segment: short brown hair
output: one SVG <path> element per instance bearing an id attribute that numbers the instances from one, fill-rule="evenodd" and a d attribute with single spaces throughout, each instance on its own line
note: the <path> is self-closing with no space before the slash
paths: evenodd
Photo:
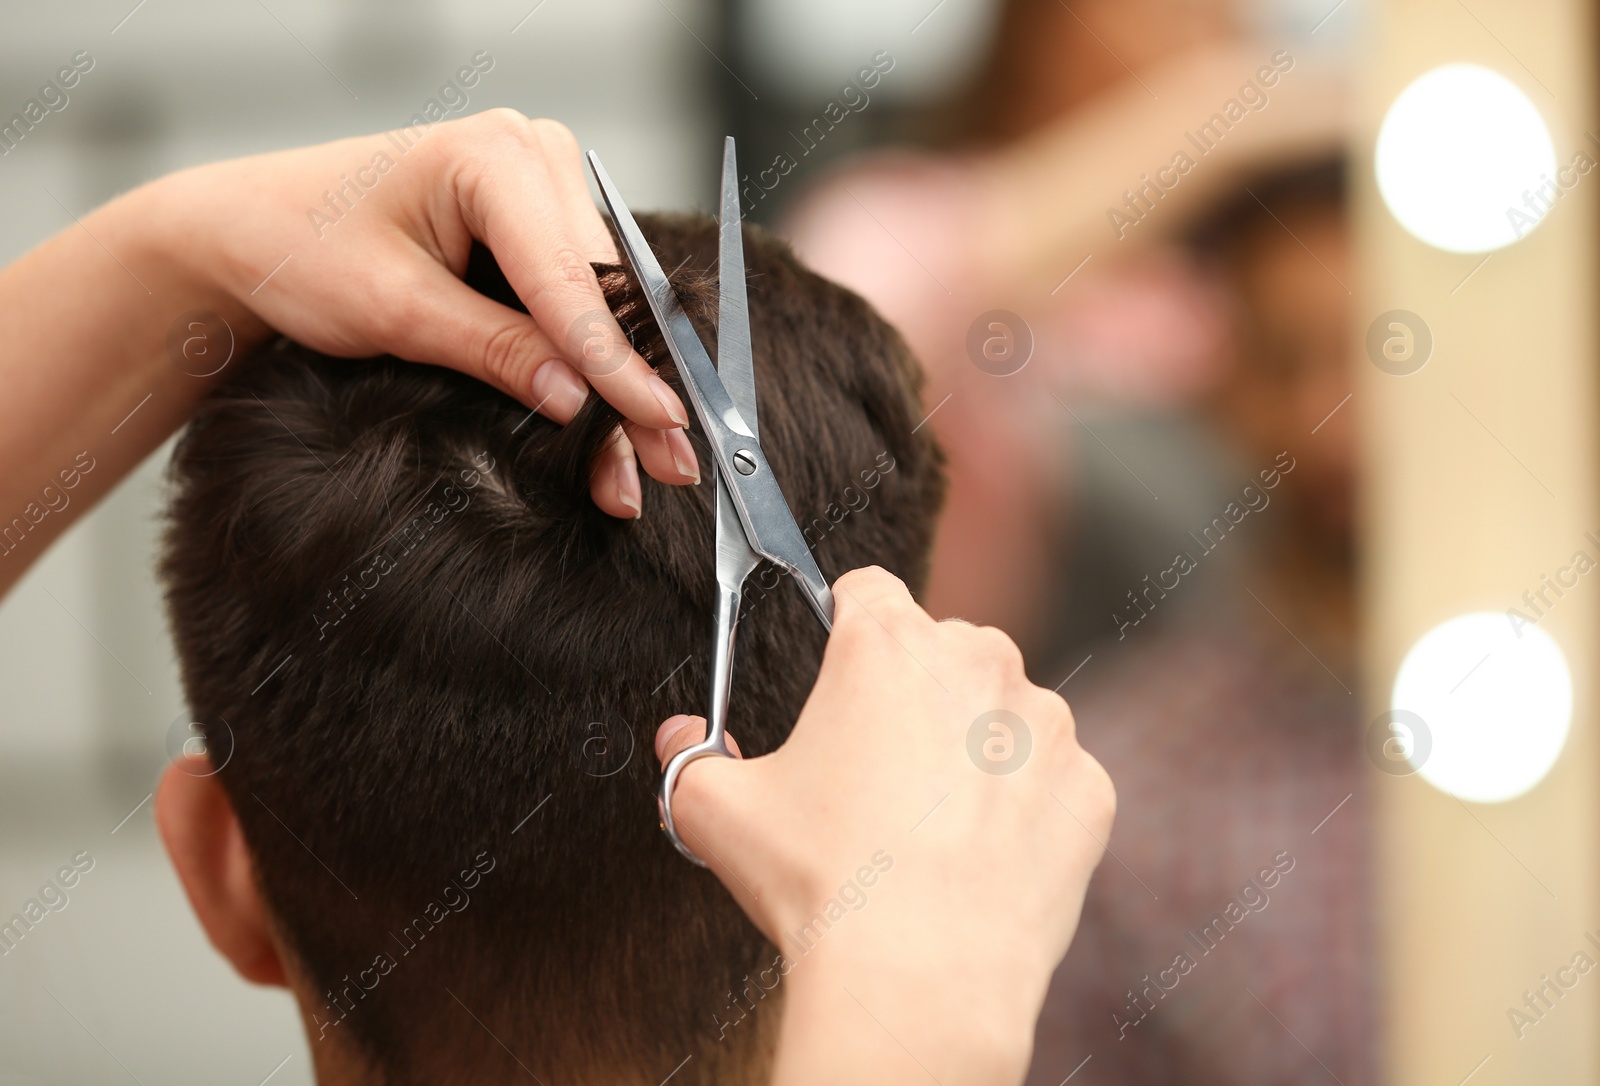
<path id="1" fill-rule="evenodd" d="M 690 1055 L 673 1082 L 724 1081 L 755 1070 L 777 1012 L 737 1025 L 739 996 L 776 954 L 713 877 L 679 858 L 655 824 L 653 731 L 672 712 L 704 710 L 713 590 L 713 488 L 645 483 L 642 519 L 622 522 L 599 512 L 588 498 L 588 472 L 619 417 L 594 395 L 568 427 L 553 425 L 497 391 L 453 372 L 386 359 L 351 363 L 283 341 L 257 355 L 203 404 L 177 448 L 162 573 L 186 687 L 256 861 L 262 890 L 301 971 L 327 994 L 312 1036 L 342 1037 L 384 1083 L 474 1081 L 524 1067 L 547 1081 L 664 1077 Z M 921 585 L 942 490 L 941 458 L 921 420 L 916 369 L 901 339 L 862 299 L 806 270 L 780 240 L 746 228 L 747 276 L 763 445 L 826 577 L 873 562 Z M 749 756 L 780 745 L 814 682 L 826 637 L 796 589 L 764 567 L 751 578 L 729 720 Z M 640 216 L 641 224 L 708 345 L 714 333 L 716 224 L 705 217 Z M 598 267 L 607 300 L 640 351 L 675 386 L 678 380 L 630 271 Z M 517 304 L 491 258 L 477 249 L 467 280 L 486 294 Z"/>

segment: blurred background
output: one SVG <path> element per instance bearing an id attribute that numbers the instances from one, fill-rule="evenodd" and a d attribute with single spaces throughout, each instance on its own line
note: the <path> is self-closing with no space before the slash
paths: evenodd
<path id="1" fill-rule="evenodd" d="M 1002 626 L 1023 645 L 1032 677 L 1073 703 L 1082 740 L 1118 782 L 1119 820 L 1039 1027 L 1032 1083 L 1600 1082 L 1600 908 L 1592 674 L 1600 538 L 1595 506 L 1594 285 L 1593 8 L 1568 0 L 1531 7 L 1499 0 L 640 0 L 78 1 L 7 9 L 0 41 L 0 125 L 75 57 L 93 64 L 31 130 L 0 129 L 0 257 L 9 261 L 120 191 L 187 165 L 401 126 L 436 100 L 453 116 L 501 105 L 563 121 L 603 156 L 635 207 L 713 209 L 721 135 L 737 136 L 746 216 L 786 235 L 816 268 L 861 292 L 901 328 L 928 370 L 925 408 L 950 457 L 952 490 L 926 602 L 933 612 Z M 91 863 L 64 904 L 0 951 L 0 1083 L 311 1082 L 305 1039 L 287 994 L 245 986 L 205 943 L 156 840 L 149 795 L 171 752 L 190 734 L 153 571 L 166 448 L 61 540 L 0 606 L 0 923 L 65 865 Z M 494 63 L 471 89 L 451 82 L 480 53 Z"/>

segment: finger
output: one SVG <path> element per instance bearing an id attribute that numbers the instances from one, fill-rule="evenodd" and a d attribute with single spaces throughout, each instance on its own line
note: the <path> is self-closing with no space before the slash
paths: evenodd
<path id="1" fill-rule="evenodd" d="M 941 649 L 935 621 L 915 602 L 904 582 L 880 567 L 866 567 L 848 572 L 834 582 L 834 620 L 824 653 L 824 672 L 832 667 L 848 671 L 869 657 L 887 666 L 889 661 L 915 660 L 923 673 L 939 681 L 925 661 L 939 659 Z"/>
<path id="2" fill-rule="evenodd" d="M 452 367 L 486 382 L 560 423 L 570 421 L 589 394 L 589 384 L 561 358 L 561 352 L 532 318 L 476 292 L 420 250 L 411 256 L 409 282 L 387 293 L 391 308 L 379 323 L 384 332 L 374 341 L 379 348 L 404 359 Z"/>
<path id="3" fill-rule="evenodd" d="M 581 155 L 569 155 L 559 137 L 551 139 L 548 130 L 535 129 L 546 149 L 550 174 L 560 203 L 582 244 L 587 258 L 593 262 L 620 263 L 620 257 L 613 237 L 591 195 Z"/>
<path id="4" fill-rule="evenodd" d="M 627 418 L 644 426 L 660 429 L 686 426 L 689 417 L 676 393 L 630 348 L 611 314 L 585 252 L 582 225 L 574 226 L 549 166 L 550 159 L 577 161 L 577 144 L 568 131 L 552 122 L 515 121 L 511 110 L 481 115 L 501 128 L 501 138 L 476 147 L 476 168 L 453 173 L 472 232 L 489 246 L 510 283 L 538 324 L 561 349 L 561 355 Z M 512 372 L 502 379 L 517 384 L 519 374 Z"/>
<path id="5" fill-rule="evenodd" d="M 531 380 L 531 394 L 534 400 L 533 409 L 551 420 L 564 425 L 572 419 L 587 400 L 589 389 L 588 383 L 560 358 L 552 358 L 536 369 Z"/>
<path id="6" fill-rule="evenodd" d="M 700 482 L 700 472 L 694 452 L 684 429 L 657 430 L 641 427 L 631 423 L 624 423 L 623 428 L 637 453 L 639 462 L 648 474 L 662 482 L 671 484 L 696 483 Z"/>
<path id="7" fill-rule="evenodd" d="M 491 380 L 492 384 L 560 424 L 569 422 L 586 400 L 590 387 L 559 356 L 537 325 L 527 316 L 475 292 L 434 261 L 419 261 L 411 289 L 400 292 L 395 318 L 384 322 L 390 338 L 377 344 L 382 350 L 417 361 L 450 366 L 484 379 L 507 371 L 491 361 L 497 352 L 516 352 L 542 358 L 524 389 Z M 620 430 L 615 439 L 597 458 L 591 474 L 591 492 L 598 507 L 611 515 L 626 519 L 638 518 L 642 509 L 642 492 L 633 445 Z M 654 478 L 673 484 L 699 481 L 692 452 L 683 429 L 666 432 L 640 427 L 635 431 L 646 438 L 647 467 Z"/>
<path id="8" fill-rule="evenodd" d="M 883 625 L 895 620 L 905 620 L 919 615 L 932 622 L 915 602 L 904 582 L 881 567 L 869 566 L 847 572 L 835 581 L 835 627 L 848 626 L 862 622 Z"/>
<path id="9" fill-rule="evenodd" d="M 618 263 L 621 259 L 613 238 L 591 196 L 580 157 L 568 157 L 557 139 L 547 143 L 550 173 L 561 203 L 578 234 L 585 239 L 586 252 L 591 261 Z M 699 483 L 701 476 L 696 454 L 684 429 L 651 430 L 630 421 L 623 427 L 633 443 L 644 471 L 660 481 L 672 484 Z"/>
<path id="10" fill-rule="evenodd" d="M 708 724 L 702 716 L 679 715 L 668 719 L 659 727 L 655 742 L 656 754 L 663 768 L 674 757 L 683 750 L 704 740 Z M 743 755 L 735 738 L 730 734 L 725 734 L 725 740 L 733 757 L 742 759 Z"/>
<path id="11" fill-rule="evenodd" d="M 627 437 L 618 429 L 613 439 L 596 458 L 591 475 L 591 496 L 597 506 L 610 515 L 624 519 L 636 519 L 642 515 L 642 490 L 633 448 Z"/>
<path id="12" fill-rule="evenodd" d="M 663 767 L 686 744 L 678 741 L 676 737 L 686 729 L 698 726 L 702 738 L 706 724 L 704 718 L 681 714 L 670 718 L 659 726 L 655 739 L 655 752 Z"/>

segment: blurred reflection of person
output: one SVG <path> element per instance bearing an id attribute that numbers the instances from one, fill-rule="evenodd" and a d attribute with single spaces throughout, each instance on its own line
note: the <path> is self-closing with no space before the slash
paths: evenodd
<path id="1" fill-rule="evenodd" d="M 1274 46 L 1240 39 L 1228 4 L 1150 0 L 1059 5 L 1018 0 L 1004 11 L 988 71 L 953 123 L 962 136 L 940 153 L 894 150 L 845 165 L 799 201 L 783 225 L 808 263 L 867 297 L 905 334 L 930 375 L 925 405 L 949 455 L 951 488 L 927 597 L 933 610 L 1003 627 L 1037 658 L 1048 630 L 1037 603 L 1057 585 L 1072 469 L 1061 434 L 1074 423 L 1067 406 L 1089 398 L 1139 404 L 1168 404 L 1194 394 L 1214 373 L 1221 337 L 1214 298 L 1172 240 L 1195 215 L 1257 171 L 1338 147 L 1345 123 L 1342 81 L 1309 59 L 1295 61 L 1248 115 L 1134 227 L 1118 230 L 1109 217 L 1143 176 L 1170 164 L 1187 131 L 1201 125 L 1269 65 Z M 984 340 L 1008 334 L 981 315 L 1005 309 L 1032 345 L 1019 372 L 976 359 Z"/>
<path id="2" fill-rule="evenodd" d="M 1317 1081 L 1329 1071 L 1347 1086 L 1375 1081 L 1368 833 L 1355 672 L 1353 500 L 1355 406 L 1350 397 L 1349 261 L 1342 202 L 1342 164 L 1332 163 L 1261 184 L 1211 221 L 1198 245 L 1231 300 L 1233 360 L 1204 399 L 1204 413 L 1231 450 L 1230 486 L 1215 514 L 1169 542 L 1196 567 L 1165 593 L 1144 581 L 1128 586 L 1143 602 L 1073 688 L 1081 738 L 1118 780 L 1121 815 L 1109 843 L 1113 855 L 1090 888 L 1079 940 L 1055 978 L 1041 1023 L 1031 1083 L 1054 1083 L 1090 1054 L 1100 1082 L 1213 1084 Z"/>
<path id="3" fill-rule="evenodd" d="M 959 120 L 969 138 L 940 153 L 886 152 L 842 168 L 798 204 L 787 225 L 801 252 L 822 270 L 863 293 L 902 328 L 930 373 L 926 410 L 950 457 L 951 489 L 926 602 L 932 611 L 999 625 L 1017 638 L 1037 679 L 1053 685 L 1084 660 L 1082 632 L 1064 639 L 1064 602 L 1086 596 L 1070 551 L 1117 552 L 1131 530 L 1139 545 L 1194 551 L 1198 567 L 1121 637 L 1108 619 L 1093 661 L 1067 688 L 1082 734 L 1118 780 L 1121 813 L 1107 861 L 1091 888 L 1079 939 L 1053 986 L 1039 1028 L 1030 1083 L 1058 1084 L 1089 1058 L 1090 1081 L 1129 1083 L 1302 1082 L 1332 1072 L 1348 1086 L 1374 1080 L 1366 838 L 1352 644 L 1351 488 L 1354 406 L 1345 403 L 1348 298 L 1339 168 L 1302 170 L 1294 164 L 1335 155 L 1345 136 L 1341 80 L 1299 52 L 1265 99 L 1133 226 L 1117 230 L 1108 212 L 1256 75 L 1277 47 L 1246 39 L 1226 4 L 1018 2 L 1007 6 L 992 63 Z M 1169 410 L 1198 402 L 1237 460 L 1224 474 L 1240 503 L 1271 501 L 1210 552 L 1185 537 L 1184 527 L 1104 524 L 1073 503 L 1083 481 L 1071 450 L 1086 402 Z M 1147 589 L 1122 555 L 1093 569 L 1093 595 L 1138 616 L 1126 594 Z M 1027 365 L 1005 377 L 1004 345 L 1032 339 Z M 1259 489 L 1282 452 L 1294 467 Z M 1001 363 L 973 351 L 999 342 Z M 1171 966 L 1186 951 L 1193 962 L 1180 977 Z M 1191 245 L 1192 224 L 1204 218 L 1210 227 Z M 1253 480 L 1260 498 L 1237 494 Z"/>

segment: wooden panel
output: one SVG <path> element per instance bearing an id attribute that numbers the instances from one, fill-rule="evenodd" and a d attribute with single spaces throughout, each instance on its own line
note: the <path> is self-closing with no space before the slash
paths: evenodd
<path id="1" fill-rule="evenodd" d="M 1441 253 L 1412 238 L 1387 214 L 1372 182 L 1370 147 L 1385 108 L 1412 78 L 1439 64 L 1465 60 L 1491 67 L 1522 87 L 1550 124 L 1559 163 L 1569 163 L 1592 127 L 1592 16 L 1574 0 L 1421 0 L 1373 4 L 1361 109 L 1366 128 L 1358 144 L 1357 227 L 1364 273 L 1358 293 L 1359 344 L 1374 316 L 1392 309 L 1412 310 L 1427 322 L 1435 341 L 1432 359 L 1416 374 L 1392 377 L 1359 358 L 1367 488 L 1366 659 L 1373 701 L 1368 718 L 1384 710 L 1397 666 L 1412 642 L 1438 622 L 1469 610 L 1504 611 L 1571 558 L 1600 523 L 1596 514 L 1594 193 L 1600 190 L 1599 170 L 1559 200 L 1547 221 L 1528 237 L 1488 258 Z M 1600 1082 L 1600 969 L 1582 977 L 1535 1022 L 1515 1029 L 1509 1012 L 1582 951 L 1600 961 L 1585 932 L 1600 933 L 1596 862 L 1600 823 L 1593 679 L 1600 577 L 1580 581 L 1540 623 L 1565 650 L 1575 678 L 1575 717 L 1566 752 L 1546 780 L 1523 798 L 1494 805 L 1464 804 L 1416 778 L 1373 774 L 1379 815 L 1380 925 L 1384 941 L 1382 1014 L 1387 1081 L 1404 1084 Z"/>

